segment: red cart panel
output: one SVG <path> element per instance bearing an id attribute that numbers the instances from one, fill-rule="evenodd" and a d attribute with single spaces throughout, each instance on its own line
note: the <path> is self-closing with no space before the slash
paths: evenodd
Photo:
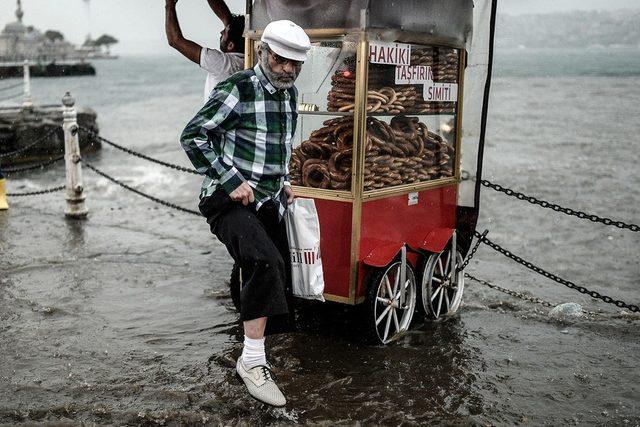
<path id="1" fill-rule="evenodd" d="M 399 248 L 404 242 L 413 248 L 420 248 L 428 234 L 437 229 L 454 229 L 456 221 L 457 185 L 452 185 L 429 190 L 422 191 L 418 193 L 417 203 L 410 205 L 409 201 L 410 195 L 393 196 L 388 198 L 364 202 L 362 208 L 361 239 L 359 260 L 363 260 L 373 251 L 379 248 L 391 248 L 397 243 Z M 359 263 L 357 297 L 363 296 L 366 291 L 363 287 L 363 280 L 368 267 L 363 263 Z M 408 258 L 414 268 L 416 263 L 416 255 L 409 253 Z M 397 253 L 389 254 L 387 262 L 391 261 Z"/>
<path id="2" fill-rule="evenodd" d="M 325 285 L 325 294 L 328 294 L 345 298 L 349 298 L 351 240 L 352 222 L 352 203 L 319 199 L 314 199 L 320 220 L 321 242 L 321 252 Z"/>

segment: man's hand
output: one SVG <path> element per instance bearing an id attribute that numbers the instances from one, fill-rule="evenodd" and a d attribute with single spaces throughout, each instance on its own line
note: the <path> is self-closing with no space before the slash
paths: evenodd
<path id="1" fill-rule="evenodd" d="M 292 204 L 294 200 L 294 193 L 291 187 L 289 186 L 284 186 L 284 190 L 286 195 L 287 195 L 287 202 L 288 204 Z"/>
<path id="2" fill-rule="evenodd" d="M 210 7 L 213 11 L 223 23 L 224 27 L 227 27 L 231 23 L 232 15 L 229 9 L 224 0 L 207 0 Z"/>
<path id="3" fill-rule="evenodd" d="M 230 193 L 229 197 L 234 201 L 241 202 L 245 206 L 255 201 L 253 190 L 247 182 L 243 182 L 243 183 Z"/>

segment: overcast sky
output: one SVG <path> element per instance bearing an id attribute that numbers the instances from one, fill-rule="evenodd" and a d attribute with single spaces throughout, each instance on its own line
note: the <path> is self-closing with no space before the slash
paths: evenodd
<path id="1" fill-rule="evenodd" d="M 105 33 L 111 34 L 121 41 L 113 50 L 118 53 L 129 54 L 139 53 L 162 54 L 170 53 L 171 49 L 166 44 L 164 32 L 164 0 L 22 0 L 25 15 L 24 22 L 42 30 L 55 29 L 63 32 L 67 39 L 75 43 L 81 43 L 89 32 L 95 37 Z M 500 12 L 509 14 L 544 13 L 578 9 L 582 10 L 636 8 L 640 7 L 639 0 L 499 0 Z M 221 25 L 208 7 L 206 0 L 178 0 L 178 13 L 184 35 L 204 45 L 217 47 Z M 12 0 L 0 0 L 0 27 L 15 20 L 15 10 L 16 2 Z M 245 0 L 227 0 L 232 12 L 241 13 L 244 9 Z"/>

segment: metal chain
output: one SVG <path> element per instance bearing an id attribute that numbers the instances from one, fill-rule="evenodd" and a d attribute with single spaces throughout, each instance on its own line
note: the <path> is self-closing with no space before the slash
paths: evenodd
<path id="1" fill-rule="evenodd" d="M 201 216 L 201 213 L 194 210 L 191 210 L 174 204 L 154 197 L 144 193 L 131 187 L 116 179 L 103 172 L 91 164 L 83 160 L 83 164 L 96 173 L 126 189 L 148 199 L 165 206 L 184 212 L 196 215 Z"/>
<path id="2" fill-rule="evenodd" d="M 43 136 L 32 142 L 26 146 L 14 151 L 0 154 L 0 158 L 10 157 L 27 151 L 31 148 L 38 144 L 47 139 L 56 132 L 60 128 L 53 128 Z"/>
<path id="3" fill-rule="evenodd" d="M 24 193 L 7 193 L 7 196 L 12 197 L 17 197 L 30 196 L 39 195 L 56 192 L 60 191 L 65 189 L 66 187 L 67 186 L 64 185 L 60 186 L 44 190 L 37 191 Z"/>
<path id="4" fill-rule="evenodd" d="M 12 89 L 23 86 L 24 84 L 22 81 L 21 83 L 13 84 L 15 85 L 10 85 L 0 88 L 0 92 L 1 92 Z"/>
<path id="5" fill-rule="evenodd" d="M 90 129 L 83 126 L 79 126 L 78 128 L 92 135 L 101 141 L 129 154 L 130 154 L 148 161 L 156 163 L 176 170 L 193 174 L 200 175 L 200 173 L 193 169 L 187 168 L 177 165 L 158 160 L 135 151 L 130 149 L 108 140 L 100 136 L 94 131 Z"/>
<path id="6" fill-rule="evenodd" d="M 483 240 L 484 240 L 489 231 L 486 228 L 485 230 L 478 238 L 475 245 L 467 255 L 465 261 L 456 269 L 458 273 L 459 272 L 465 269 L 465 268 L 469 263 L 474 256 Z"/>
<path id="7" fill-rule="evenodd" d="M 590 296 L 593 298 L 602 300 L 606 303 L 613 304 L 620 308 L 626 308 L 633 312 L 640 312 L 640 307 L 633 304 L 628 304 L 620 300 L 616 300 L 610 297 L 591 290 L 555 275 L 527 261 L 507 250 L 485 237 L 482 242 L 500 253 L 533 271 L 546 277 L 569 288 Z M 480 236 L 477 230 L 475 233 L 476 237 Z"/>
<path id="8" fill-rule="evenodd" d="M 559 304 L 553 304 L 547 301 L 540 298 L 527 293 L 515 291 L 510 289 L 504 288 L 481 279 L 475 277 L 465 272 L 465 277 L 477 282 L 488 287 L 519 299 L 539 304 L 548 308 L 553 308 Z M 601 313 L 586 310 L 582 310 L 585 314 L 593 316 L 599 316 Z"/>
<path id="9" fill-rule="evenodd" d="M 571 216 L 573 216 L 593 222 L 600 223 L 607 225 L 611 225 L 623 229 L 628 229 L 635 232 L 640 231 L 640 226 L 635 224 L 629 224 L 621 221 L 617 221 L 612 219 L 591 214 L 569 208 L 565 208 L 553 203 L 535 198 L 491 182 L 484 179 L 480 183 L 484 186 L 505 194 L 509 196 L 512 196 L 524 201 Z"/>
<path id="10" fill-rule="evenodd" d="M 62 156 L 57 157 L 45 162 L 35 165 L 19 168 L 7 169 L 3 170 L 3 173 L 8 175 L 10 174 L 14 174 L 23 172 L 36 169 L 41 169 L 45 167 L 55 163 L 63 159 L 64 159 L 64 155 L 60 155 Z"/>
<path id="11" fill-rule="evenodd" d="M 555 305 L 544 300 L 540 298 L 536 297 L 512 290 L 500 287 L 484 280 L 475 277 L 465 272 L 465 277 L 496 290 L 520 299 L 525 300 L 542 305 L 546 307 L 551 308 L 555 306 Z"/>

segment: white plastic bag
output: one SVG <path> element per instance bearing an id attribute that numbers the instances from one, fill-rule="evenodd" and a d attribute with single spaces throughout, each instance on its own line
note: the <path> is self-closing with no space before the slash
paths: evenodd
<path id="1" fill-rule="evenodd" d="M 288 208 L 285 214 L 285 219 L 291 257 L 292 279 L 292 288 L 294 296 L 307 299 L 313 299 L 323 301 L 324 281 L 320 248 L 320 227 L 315 203 L 313 199 L 296 198 Z"/>

